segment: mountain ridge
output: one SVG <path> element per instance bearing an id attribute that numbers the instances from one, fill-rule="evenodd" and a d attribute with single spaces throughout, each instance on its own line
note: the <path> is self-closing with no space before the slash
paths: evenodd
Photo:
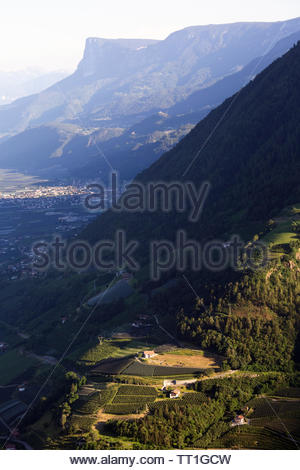
<path id="1" fill-rule="evenodd" d="M 108 120 L 106 126 L 97 130 L 89 129 L 84 129 L 79 126 L 68 124 L 45 124 L 46 127 L 38 127 L 29 129 L 6 141 L 0 148 L 1 155 L 0 166 L 7 168 L 16 167 L 23 171 L 37 171 L 45 176 L 54 177 L 73 177 L 81 179 L 97 175 L 105 180 L 110 169 L 103 159 L 101 151 L 105 153 L 113 168 L 117 168 L 121 179 L 130 180 L 139 172 L 151 164 L 165 151 L 169 150 L 177 142 L 215 107 L 225 99 L 237 91 L 268 65 L 277 58 L 282 55 L 300 39 L 300 31 L 281 39 L 265 56 L 256 58 L 248 64 L 240 71 L 218 81 L 213 85 L 192 93 L 187 99 L 179 102 L 164 112 L 159 112 L 126 127 L 110 128 Z M 53 138 L 53 142 L 46 138 L 44 146 L 34 147 L 30 141 L 33 134 L 37 136 L 37 142 L 41 141 L 38 135 L 39 131 L 45 137 L 47 127 Z M 36 162 L 32 162 L 30 156 L 34 154 L 38 154 L 41 158 Z"/>
<path id="2" fill-rule="evenodd" d="M 297 88 L 300 71 L 297 63 L 300 53 L 300 42 L 299 44 L 269 66 L 239 92 L 214 110 L 171 150 L 161 157 L 146 170 L 137 176 L 136 180 L 144 184 L 150 181 L 179 181 L 191 180 L 196 184 L 207 180 L 211 181 L 212 189 L 205 206 L 202 217 L 206 217 L 206 226 L 204 231 L 201 220 L 194 224 L 189 223 L 184 215 L 158 211 L 154 214 L 117 214 L 109 211 L 101 216 L 84 231 L 83 236 L 92 242 L 99 238 L 109 238 L 114 231 L 113 226 L 124 229 L 129 236 L 143 240 L 149 230 L 152 235 L 164 232 L 165 238 L 173 239 L 176 228 L 182 224 L 190 234 L 209 234 L 230 236 L 235 226 L 247 224 L 247 217 L 255 221 L 272 215 L 272 210 L 277 210 L 300 199 L 300 191 L 299 178 L 300 164 L 296 157 L 296 149 L 300 150 L 298 118 L 300 97 Z M 182 176 L 203 144 L 215 128 L 216 132 L 198 157 L 187 175 Z M 221 220 L 214 220 L 214 214 L 218 207 L 223 207 Z M 232 218 L 234 214 L 239 214 L 234 223 Z M 284 138 L 284 133 L 289 134 L 289 139 Z M 229 114 L 222 120 L 229 108 Z M 287 184 L 282 184 L 285 176 Z M 263 178 L 268 173 L 268 180 Z M 251 125 L 250 115 L 254 121 Z M 243 155 L 242 161 L 238 155 Z"/>
<path id="3" fill-rule="evenodd" d="M 103 55 L 103 47 L 99 48 L 106 72 L 97 60 L 97 72 L 101 73 L 92 83 L 89 69 L 86 80 L 82 75 L 85 65 L 89 67 L 83 59 L 74 73 L 38 95 L 29 97 L 27 101 L 19 101 L 4 109 L 0 109 L 0 135 L 18 132 L 35 123 L 35 125 L 58 120 L 77 122 L 78 118 L 85 125 L 94 125 L 101 126 L 101 119 L 117 120 L 126 116 L 138 114 L 140 119 L 152 113 L 171 106 L 198 88 L 211 84 L 234 71 L 237 66 L 244 66 L 252 59 L 261 54 L 261 48 L 270 46 L 275 37 L 279 39 L 300 30 L 300 17 L 286 22 L 266 23 L 260 24 L 252 23 L 194 27 L 173 33 L 165 39 L 138 51 L 132 56 L 133 49 L 129 49 L 127 64 L 123 53 L 126 48 L 114 46 L 116 57 L 112 55 L 111 40 L 105 41 L 104 46 L 107 50 Z M 47 117 L 50 112 L 51 118 Z"/>

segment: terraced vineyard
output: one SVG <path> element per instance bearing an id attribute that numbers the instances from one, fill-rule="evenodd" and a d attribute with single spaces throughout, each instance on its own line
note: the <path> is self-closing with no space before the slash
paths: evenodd
<path id="1" fill-rule="evenodd" d="M 105 412 L 109 414 L 118 414 L 122 415 L 140 413 L 145 411 L 147 405 L 149 405 L 154 402 L 157 396 L 157 391 L 154 387 L 142 386 L 121 385 L 118 390 L 117 394 L 113 397 L 112 403 L 107 404 L 104 409 Z"/>
<path id="2" fill-rule="evenodd" d="M 189 393 L 185 393 L 181 400 L 187 404 L 196 405 L 200 405 L 208 401 L 208 397 L 202 392 L 193 392 Z"/>
<path id="3" fill-rule="evenodd" d="M 102 391 L 96 392 L 90 397 L 87 400 L 82 398 L 80 400 L 76 401 L 74 405 L 73 410 L 75 414 L 86 415 L 90 415 L 95 413 L 103 406 L 111 400 L 115 394 L 115 388 L 111 387 L 107 389 Z"/>
<path id="4" fill-rule="evenodd" d="M 253 423 L 255 419 L 283 416 L 284 417 L 298 417 L 300 420 L 300 412 L 299 401 L 293 401 L 282 399 L 273 399 L 269 397 L 267 399 L 261 398 L 253 400 L 250 404 L 255 410 L 251 416 L 251 420 Z"/>
<path id="5" fill-rule="evenodd" d="M 247 449 L 275 449 L 295 449 L 295 445 L 289 438 L 271 430 L 252 426 L 240 426 L 231 430 L 218 440 L 213 443 L 212 447 L 217 448 Z"/>
<path id="6" fill-rule="evenodd" d="M 124 415 L 142 413 L 145 409 L 147 404 L 143 404 L 139 403 L 140 404 L 127 403 L 117 404 L 113 403 L 105 406 L 104 410 L 106 414 L 120 415 Z"/>
<path id="7" fill-rule="evenodd" d="M 170 367 L 151 365 L 140 362 L 132 358 L 120 359 L 106 360 L 101 362 L 89 372 L 90 377 L 95 377 L 102 374 L 120 375 L 118 374 L 146 377 L 161 377 L 184 376 L 188 375 L 191 376 L 196 376 L 204 373 L 206 369 L 179 367 Z"/>
<path id="8" fill-rule="evenodd" d="M 122 373 L 126 375 L 142 376 L 149 377 L 165 377 L 183 375 L 198 375 L 204 372 L 204 369 L 189 368 L 181 367 L 168 367 L 151 365 L 136 361 L 132 361 L 128 366 L 128 367 L 124 369 Z"/>
<path id="9" fill-rule="evenodd" d="M 184 407 L 188 405 L 188 402 L 182 399 L 163 399 L 165 400 L 160 400 L 153 403 L 150 406 L 151 411 L 155 410 L 156 409 L 164 409 L 167 407 L 168 409 L 172 409 L 178 407 Z"/>
<path id="10" fill-rule="evenodd" d="M 135 395 L 133 396 L 117 395 L 114 399 L 113 403 L 135 403 L 137 402 L 137 398 Z M 155 400 L 155 396 L 148 396 L 150 397 L 144 396 L 139 396 L 138 398 L 138 402 L 142 404 L 146 404 L 150 402 L 154 402 Z"/>
<path id="11" fill-rule="evenodd" d="M 137 396 L 144 395 L 148 396 L 152 395 L 156 397 L 157 395 L 157 391 L 154 387 L 146 386 L 126 385 L 121 385 L 118 390 L 117 395 L 130 395 L 134 396 L 139 395 Z"/>
<path id="12" fill-rule="evenodd" d="M 145 349 L 151 349 L 155 347 L 155 345 L 144 341 L 140 341 L 131 339 L 107 339 L 98 344 L 84 353 L 80 360 L 80 361 L 86 365 L 94 365 L 99 362 L 108 358 L 115 359 L 119 359 L 127 357 L 133 357 L 137 353 Z"/>
<path id="13" fill-rule="evenodd" d="M 119 359 L 105 360 L 101 362 L 95 367 L 92 369 L 89 375 L 92 377 L 99 375 L 106 374 L 116 375 L 120 374 L 133 362 L 133 358 L 126 358 L 122 359 Z"/>
<path id="14" fill-rule="evenodd" d="M 300 399 L 300 388 L 294 387 L 288 387 L 290 388 L 286 388 L 278 389 L 274 395 L 281 397 L 298 398 Z"/>

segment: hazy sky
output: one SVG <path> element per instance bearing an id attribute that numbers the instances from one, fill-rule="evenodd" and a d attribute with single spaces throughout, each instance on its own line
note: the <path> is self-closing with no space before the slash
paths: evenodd
<path id="1" fill-rule="evenodd" d="M 230 0 L 0 0 L 0 37 L 1 41 L 0 70 L 14 70 L 26 67 L 39 67 L 47 69 L 74 69 L 81 58 L 86 38 L 92 36 L 110 38 L 151 38 L 162 39 L 172 32 L 192 25 L 246 21 L 271 21 L 282 20 L 300 16 L 300 0 Z"/>

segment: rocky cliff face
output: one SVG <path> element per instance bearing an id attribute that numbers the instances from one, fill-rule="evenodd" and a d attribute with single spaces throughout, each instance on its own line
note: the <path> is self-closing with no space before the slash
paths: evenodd
<path id="1" fill-rule="evenodd" d="M 28 126 L 44 124 L 55 121 L 76 120 L 80 115 L 80 123 L 89 126 L 99 126 L 103 120 L 111 120 L 113 125 L 127 125 L 120 121 L 120 117 L 137 116 L 136 122 L 153 112 L 168 108 L 186 97 L 195 91 L 213 84 L 222 78 L 241 69 L 254 58 L 264 55 L 276 42 L 300 29 L 300 18 L 288 21 L 272 23 L 241 23 L 190 27 L 174 33 L 162 41 L 154 41 L 146 39 L 113 39 L 90 38 L 86 41 L 84 56 L 75 73 L 41 93 L 15 103 L 0 110 L 0 134 L 11 133 L 23 130 Z"/>
<path id="2" fill-rule="evenodd" d="M 84 53 L 82 61 L 79 63 L 77 71 L 80 74 L 84 77 L 88 77 L 93 75 L 99 77 L 108 77 L 117 72 L 118 74 L 122 72 L 125 73 L 129 66 L 135 64 L 135 70 L 138 66 L 139 56 L 142 55 L 140 51 L 160 41 L 145 39 L 116 39 L 88 38 L 86 41 Z"/>

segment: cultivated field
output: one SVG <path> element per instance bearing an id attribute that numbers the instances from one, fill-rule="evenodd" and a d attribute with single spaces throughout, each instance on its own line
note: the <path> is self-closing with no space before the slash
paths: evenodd
<path id="1" fill-rule="evenodd" d="M 86 365 L 92 365 L 96 363 L 105 359 L 112 358 L 121 358 L 134 355 L 144 349 L 150 349 L 154 347 L 154 345 L 149 343 L 149 342 L 126 338 L 119 338 L 117 339 L 104 339 L 101 343 L 90 349 L 81 357 L 81 361 L 86 363 Z"/>
<path id="2" fill-rule="evenodd" d="M 200 350 L 192 349 L 175 349 L 177 350 L 166 352 L 167 353 L 158 354 L 152 358 L 147 360 L 147 363 L 152 365 L 168 367 L 187 367 L 203 369 L 213 368 L 217 368 L 221 365 L 222 359 L 220 356 L 212 354 L 207 354 Z"/>
<path id="3" fill-rule="evenodd" d="M 119 387 L 117 394 L 114 397 L 111 403 L 107 404 L 104 409 L 105 413 L 110 414 L 121 415 L 125 415 L 139 413 L 143 413 L 148 405 L 154 402 L 157 396 L 157 390 L 153 387 L 143 386 L 139 386 L 123 385 Z"/>

